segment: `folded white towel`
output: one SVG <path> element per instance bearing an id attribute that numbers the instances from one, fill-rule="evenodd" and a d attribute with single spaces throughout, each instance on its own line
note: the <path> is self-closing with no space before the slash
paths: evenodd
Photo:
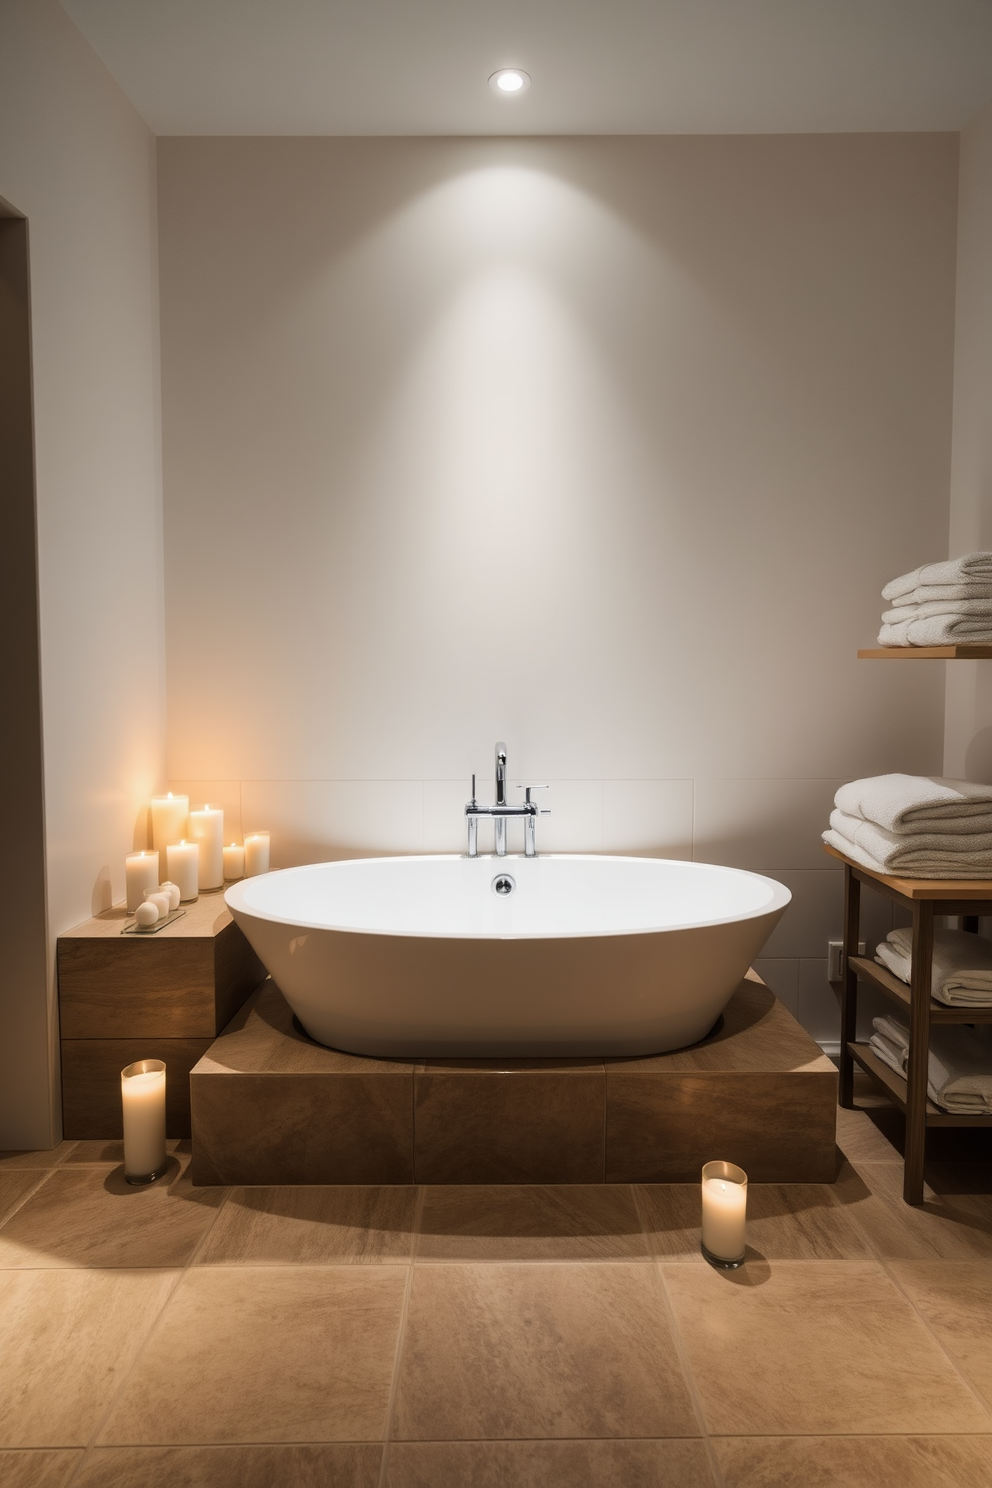
<path id="1" fill-rule="evenodd" d="M 828 821 L 831 828 L 862 848 L 878 860 L 891 864 L 894 871 L 903 863 L 913 863 L 922 855 L 952 856 L 966 866 L 972 867 L 986 865 L 992 868 L 992 830 L 983 833 L 934 830 L 896 834 L 858 816 L 852 816 L 835 807 Z"/>
<path id="2" fill-rule="evenodd" d="M 888 583 L 882 590 L 882 598 L 893 600 L 914 590 L 921 585 L 946 585 L 953 586 L 976 582 L 988 584 L 992 583 L 992 552 L 975 552 L 959 558 L 925 565 Z"/>
<path id="3" fill-rule="evenodd" d="M 979 1028 L 937 1025 L 931 1029 L 928 1065 L 928 1096 L 934 1104 L 954 1113 L 992 1113 L 992 1026 L 986 1025 Z M 885 1055 L 875 1042 L 875 1035 L 900 1053 L 904 1072 L 908 1062 L 909 1044 L 909 1029 L 891 1015 L 873 1019 L 874 1036 L 869 1042 L 881 1059 Z"/>
<path id="4" fill-rule="evenodd" d="M 879 859 L 832 828 L 822 832 L 822 840 L 852 861 L 867 869 L 885 875 L 894 875 L 908 878 L 992 880 L 992 856 L 979 867 L 968 864 L 966 856 L 921 852 L 916 856 L 909 854 L 900 861 L 897 868 Z"/>
<path id="5" fill-rule="evenodd" d="M 882 623 L 889 625 L 896 625 L 906 622 L 937 617 L 981 617 L 992 623 L 992 592 L 989 597 L 953 600 L 941 599 L 917 603 L 908 603 L 901 599 L 897 605 L 881 614 Z"/>
<path id="6" fill-rule="evenodd" d="M 875 1031 L 869 1041 L 869 1047 L 885 1064 L 901 1077 L 905 1078 L 905 1072 L 903 1051 L 882 1035 Z"/>
<path id="7" fill-rule="evenodd" d="M 935 930 L 932 961 L 932 996 L 949 1006 L 992 1007 L 992 942 L 976 934 L 939 928 Z M 912 970 L 912 929 L 900 928 L 890 932 L 885 941 L 878 944 L 874 959 L 884 965 L 903 981 L 909 984 Z"/>
<path id="8" fill-rule="evenodd" d="M 847 782 L 835 794 L 835 806 L 850 816 L 861 817 L 897 834 L 909 834 L 921 832 L 992 832 L 992 786 L 950 778 L 891 773 Z"/>
<path id="9" fill-rule="evenodd" d="M 878 645 L 883 646 L 938 646 L 962 644 L 992 644 L 992 620 L 978 616 L 962 616 L 941 614 L 922 619 L 914 619 L 894 624 L 883 623 L 878 634 Z"/>
<path id="10" fill-rule="evenodd" d="M 939 602 L 947 608 L 953 608 L 960 602 L 983 602 L 992 597 L 992 584 L 984 582 L 953 584 L 921 584 L 912 590 L 893 597 L 893 602 L 899 606 L 932 602 Z"/>

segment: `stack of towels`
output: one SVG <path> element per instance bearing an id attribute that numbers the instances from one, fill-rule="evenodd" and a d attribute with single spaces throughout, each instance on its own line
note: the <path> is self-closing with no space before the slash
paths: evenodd
<path id="1" fill-rule="evenodd" d="M 992 943 L 981 936 L 956 930 L 935 929 L 932 959 L 932 997 L 952 1007 L 992 1007 Z M 890 932 L 886 940 L 877 946 L 874 959 L 907 984 L 911 981 L 912 961 L 912 929 L 900 928 Z"/>
<path id="2" fill-rule="evenodd" d="M 909 877 L 975 879 L 992 877 L 992 786 L 938 777 L 922 777 L 896 773 L 858 780 L 844 785 L 837 791 L 829 829 L 822 834 L 824 841 L 858 864 L 880 873 Z"/>
<path id="3" fill-rule="evenodd" d="M 992 1027 L 938 1026 L 931 1028 L 928 1070 L 928 1096 L 934 1104 L 950 1112 L 961 1114 L 992 1114 Z M 909 1049 L 909 1030 L 891 1015 L 873 1019 L 873 1032 L 869 1046 L 879 1059 L 905 1078 Z"/>
<path id="4" fill-rule="evenodd" d="M 958 559 L 926 565 L 887 584 L 881 594 L 893 607 L 884 612 L 878 642 L 885 646 L 925 646 L 992 643 L 992 552 L 977 552 Z"/>

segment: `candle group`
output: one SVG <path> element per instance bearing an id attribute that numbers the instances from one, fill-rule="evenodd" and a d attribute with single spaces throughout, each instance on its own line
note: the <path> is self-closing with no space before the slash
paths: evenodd
<path id="1" fill-rule="evenodd" d="M 123 1112 L 124 1164 L 126 1180 L 133 1183 L 148 1182 L 160 1174 L 166 1164 L 166 1120 L 165 1113 L 166 1067 L 161 1060 L 142 1060 L 129 1065 L 121 1071 L 121 1091 Z"/>
<path id="2" fill-rule="evenodd" d="M 742 1169 L 729 1162 L 715 1161 L 705 1164 L 702 1170 L 702 1246 L 710 1258 L 726 1265 L 737 1265 L 743 1260 L 746 1248 L 745 1231 L 747 1189 L 747 1176 Z"/>
<path id="3" fill-rule="evenodd" d="M 135 914 L 142 907 L 141 925 L 146 928 L 155 924 L 150 908 L 145 908 L 159 889 L 159 872 L 162 861 L 182 903 L 197 899 L 200 890 L 220 890 L 225 882 L 269 872 L 269 832 L 259 831 L 245 836 L 243 845 L 233 842 L 224 846 L 224 809 L 208 805 L 189 811 L 189 796 L 169 794 L 152 798 L 150 805 L 153 849 L 129 854 L 126 860 L 126 901 L 128 914 Z"/>

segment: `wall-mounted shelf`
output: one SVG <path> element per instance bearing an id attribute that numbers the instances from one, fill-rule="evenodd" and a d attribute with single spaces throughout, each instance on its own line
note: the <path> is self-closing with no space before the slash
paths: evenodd
<path id="1" fill-rule="evenodd" d="M 857 654 L 860 659 L 992 659 L 992 645 L 972 645 L 953 645 L 920 647 L 912 646 L 881 647 L 858 650 Z"/>

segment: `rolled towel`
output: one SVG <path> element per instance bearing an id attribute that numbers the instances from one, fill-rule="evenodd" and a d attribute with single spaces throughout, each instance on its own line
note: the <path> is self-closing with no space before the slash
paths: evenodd
<path id="1" fill-rule="evenodd" d="M 882 597 L 888 600 L 894 600 L 924 585 L 958 586 L 970 583 L 992 584 L 992 552 L 981 551 L 969 554 L 955 559 L 924 565 L 910 573 L 900 576 L 886 584 L 882 591 Z"/>
<path id="2" fill-rule="evenodd" d="M 883 623 L 878 634 L 878 643 L 882 646 L 937 646 L 961 644 L 992 644 L 992 620 L 977 616 L 945 615 L 904 621 L 894 625 Z"/>
<path id="3" fill-rule="evenodd" d="M 928 1064 L 928 1096 L 934 1104 L 954 1113 L 992 1113 L 992 1027 L 938 1026 L 931 1028 Z M 874 1036 L 869 1042 L 881 1059 L 884 1055 L 873 1039 L 876 1035 L 901 1054 L 904 1072 L 908 1062 L 909 1044 L 909 1029 L 892 1016 L 873 1019 Z"/>
<path id="4" fill-rule="evenodd" d="M 932 962 L 932 996 L 947 1006 L 992 1007 L 992 943 L 981 936 L 956 930 L 935 929 Z M 904 982 L 910 983 L 912 968 L 912 929 L 900 928 L 890 932 L 885 941 L 876 946 L 875 960 L 885 966 Z"/>
<path id="5" fill-rule="evenodd" d="M 861 817 L 897 834 L 912 834 L 922 832 L 992 832 L 992 786 L 949 778 L 893 773 L 854 780 L 841 786 L 835 794 L 835 806 L 850 816 Z"/>
<path id="6" fill-rule="evenodd" d="M 852 861 L 874 872 L 910 878 L 943 879 L 992 879 L 992 856 L 981 861 L 980 865 L 969 864 L 965 855 L 908 852 L 897 865 L 877 859 L 869 852 L 832 828 L 822 832 L 822 840 Z"/>

